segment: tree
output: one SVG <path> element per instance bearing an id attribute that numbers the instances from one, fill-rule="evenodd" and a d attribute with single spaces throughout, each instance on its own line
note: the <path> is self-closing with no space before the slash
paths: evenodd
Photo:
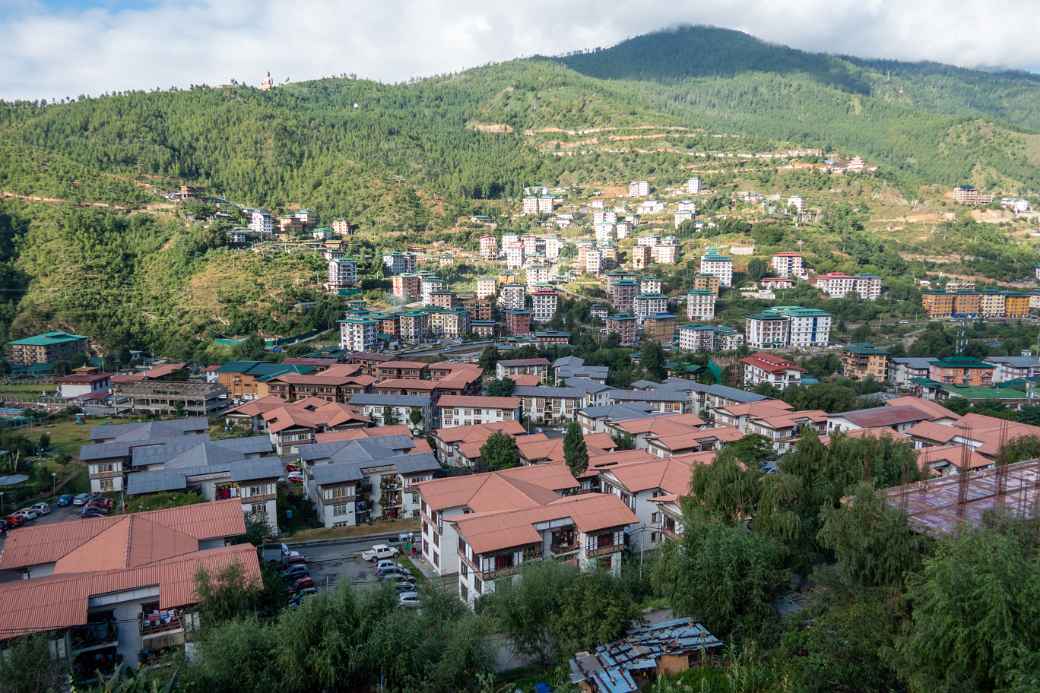
<path id="1" fill-rule="evenodd" d="M 934 556 L 925 559 L 922 571 L 912 578 L 907 596 L 913 609 L 908 631 L 899 644 L 902 670 L 912 690 L 946 690 L 967 691 L 1007 689 L 1031 678 L 1035 685 L 1040 646 L 1040 561 L 1036 544 L 1036 523 L 1033 519 L 1030 531 L 1019 532 L 985 527 L 961 532 L 940 541 Z M 1016 690 L 1036 690 L 1027 686 Z"/>
<path id="2" fill-rule="evenodd" d="M 409 419 L 413 430 L 420 430 L 423 422 L 423 416 L 422 411 L 418 408 L 414 408 L 410 410 Z"/>
<path id="3" fill-rule="evenodd" d="M 710 464 L 695 466 L 691 477 L 691 501 L 710 517 L 726 523 L 734 523 L 751 515 L 757 506 L 760 489 L 759 479 L 762 473 L 757 466 L 744 464 L 727 445 Z"/>
<path id="4" fill-rule="evenodd" d="M 559 606 L 551 618 L 550 627 L 558 652 L 563 656 L 569 656 L 577 651 L 593 649 L 596 645 L 612 641 L 622 636 L 637 615 L 637 609 L 621 580 L 604 570 L 588 573 L 578 573 L 561 595 Z"/>
<path id="5" fill-rule="evenodd" d="M 392 406 L 383 406 L 383 420 L 382 422 L 384 426 L 389 426 L 397 424 L 397 419 L 395 411 Z"/>
<path id="6" fill-rule="evenodd" d="M 1040 457 L 1040 437 L 1034 436 L 1021 436 L 1013 439 L 1005 443 L 998 452 L 996 460 L 996 464 L 1001 465 L 1011 464 L 1025 460 Z"/>
<path id="7" fill-rule="evenodd" d="M 15 639 L 0 658 L 0 690 L 4 693 L 26 693 L 57 692 L 65 689 L 64 682 L 65 672 L 59 660 L 51 657 L 47 637 L 43 635 L 32 635 Z"/>
<path id="8" fill-rule="evenodd" d="M 485 384 L 485 391 L 488 396 L 510 396 L 514 393 L 516 382 L 509 377 L 500 379 L 494 379 Z"/>
<path id="9" fill-rule="evenodd" d="M 573 581 L 576 571 L 573 567 L 554 561 L 539 561 L 523 566 L 520 580 L 504 580 L 497 583 L 495 592 L 482 600 L 482 605 L 509 636 L 513 646 L 519 653 L 536 658 L 544 665 L 550 664 L 558 653 L 552 625 L 555 615 L 559 612 L 562 596 Z"/>
<path id="10" fill-rule="evenodd" d="M 765 276 L 768 272 L 769 268 L 765 260 L 759 258 L 755 258 L 750 260 L 747 266 L 747 273 L 750 278 L 756 281 Z"/>
<path id="11" fill-rule="evenodd" d="M 250 614 L 258 602 L 261 586 L 246 579 L 241 564 L 235 561 L 213 576 L 204 568 L 200 568 L 195 576 L 195 585 L 199 600 L 199 609 L 202 623 L 205 628 L 222 623 Z"/>
<path id="12" fill-rule="evenodd" d="M 658 342 L 650 340 L 645 340 L 640 350 L 640 365 L 644 370 L 648 378 L 660 381 L 666 376 L 665 357 L 664 351 L 662 347 Z"/>
<path id="13" fill-rule="evenodd" d="M 481 467 L 487 471 L 495 471 L 520 466 L 520 457 L 518 448 L 515 438 L 500 432 L 494 432 L 485 442 L 480 449 Z"/>
<path id="14" fill-rule="evenodd" d="M 855 588 L 886 586 L 901 586 L 904 577 L 916 569 L 927 548 L 927 543 L 923 536 L 911 529 L 903 512 L 888 505 L 869 483 L 860 483 L 851 498 L 840 507 L 826 507 L 823 511 L 821 528 L 818 534 L 819 545 L 835 553 L 839 573 L 848 585 Z"/>
<path id="15" fill-rule="evenodd" d="M 580 425 L 576 422 L 572 422 L 568 425 L 564 441 L 564 454 L 566 463 L 576 478 L 586 470 L 589 460 L 588 449 Z"/>
<path id="16" fill-rule="evenodd" d="M 482 350 L 477 364 L 483 369 L 484 373 L 490 375 L 495 373 L 497 363 L 500 358 L 500 354 L 497 348 L 493 345 L 489 345 Z"/>

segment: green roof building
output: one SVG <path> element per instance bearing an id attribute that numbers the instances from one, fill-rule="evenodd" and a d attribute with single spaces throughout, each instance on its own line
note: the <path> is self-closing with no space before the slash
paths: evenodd
<path id="1" fill-rule="evenodd" d="M 88 353 L 87 337 L 68 333 L 61 331 L 52 331 L 10 342 L 9 352 L 12 365 L 19 367 L 26 367 L 51 364 L 70 361 L 80 356 L 86 357 Z"/>

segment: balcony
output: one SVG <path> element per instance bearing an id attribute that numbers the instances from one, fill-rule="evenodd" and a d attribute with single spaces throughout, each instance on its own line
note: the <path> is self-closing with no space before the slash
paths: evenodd
<path id="1" fill-rule="evenodd" d="M 595 548 L 586 548 L 585 552 L 586 557 L 590 558 L 609 555 L 621 550 L 624 547 L 620 544 L 616 544 L 612 543 L 608 544 L 600 542 Z"/>
<path id="2" fill-rule="evenodd" d="M 89 650 L 115 645 L 118 641 L 118 634 L 115 620 L 103 621 L 93 622 L 70 629 L 71 650 L 73 654 Z"/>
<path id="3" fill-rule="evenodd" d="M 146 638 L 183 629 L 182 614 L 179 610 L 172 609 L 168 610 L 156 610 L 146 613 L 142 613 L 139 618 L 141 636 Z"/>

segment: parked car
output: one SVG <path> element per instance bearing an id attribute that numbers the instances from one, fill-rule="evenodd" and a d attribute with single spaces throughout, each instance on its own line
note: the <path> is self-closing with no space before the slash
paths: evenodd
<path id="1" fill-rule="evenodd" d="M 398 566 L 397 562 L 389 559 L 379 559 L 375 565 L 376 569 L 394 567 Z"/>
<path id="2" fill-rule="evenodd" d="M 73 502 L 73 496 L 69 494 L 64 494 L 59 496 L 55 504 L 60 507 L 65 507 L 70 506 Z"/>
<path id="3" fill-rule="evenodd" d="M 287 473 L 287 478 L 290 483 L 301 484 L 303 483 L 303 476 L 302 472 L 296 471 Z"/>
<path id="4" fill-rule="evenodd" d="M 399 605 L 408 608 L 416 608 L 420 606 L 419 598 L 417 593 L 413 591 L 414 592 L 406 592 L 399 594 Z"/>
<path id="5" fill-rule="evenodd" d="M 102 510 L 96 507 L 84 507 L 80 514 L 82 519 L 87 519 L 105 517 L 106 513 Z"/>
<path id="6" fill-rule="evenodd" d="M 295 554 L 285 557 L 283 562 L 285 566 L 298 565 L 304 565 L 307 563 L 307 559 L 303 556 L 298 553 L 292 552 Z"/>
<path id="7" fill-rule="evenodd" d="M 301 470 L 299 465 L 292 463 L 288 463 L 285 467 L 287 472 L 300 472 Z"/>
<path id="8" fill-rule="evenodd" d="M 88 500 L 87 505 L 90 506 L 94 506 L 109 510 L 113 508 L 114 504 L 112 499 L 101 496 L 94 496 Z"/>
<path id="9" fill-rule="evenodd" d="M 40 516 L 46 515 L 50 513 L 51 509 L 49 505 L 45 502 L 40 502 L 31 506 L 31 509 L 36 512 Z"/>
<path id="10" fill-rule="evenodd" d="M 394 585 L 396 591 L 400 594 L 411 593 L 415 593 L 416 589 L 415 583 L 403 582 Z"/>
<path id="11" fill-rule="evenodd" d="M 376 571 L 377 576 L 382 577 L 390 575 L 410 576 L 411 574 L 405 569 L 399 566 L 391 566 L 389 567 L 377 568 Z"/>
<path id="12" fill-rule="evenodd" d="M 404 569 L 398 567 L 397 569 L 380 571 L 376 570 L 380 580 L 389 582 L 393 581 L 410 580 L 414 578 L 409 572 Z"/>
<path id="13" fill-rule="evenodd" d="M 291 579 L 295 580 L 310 574 L 306 566 L 301 564 L 294 564 L 285 569 L 282 574 L 287 579 Z"/>
<path id="14" fill-rule="evenodd" d="M 371 561 L 379 559 L 386 559 L 391 558 L 399 553 L 397 548 L 383 544 L 376 544 L 369 549 L 362 552 L 362 558 L 367 561 Z"/>
<path id="15" fill-rule="evenodd" d="M 315 587 L 315 584 L 313 580 L 309 575 L 296 580 L 292 587 L 293 592 L 297 593 L 303 589 Z"/>
<path id="16" fill-rule="evenodd" d="M 292 608 L 298 608 L 304 598 L 318 593 L 318 589 L 312 587 L 302 589 L 291 597 L 289 601 L 289 606 Z"/>
<path id="17" fill-rule="evenodd" d="M 22 516 L 17 513 L 13 513 L 6 517 L 5 521 L 8 527 L 12 529 L 19 527 L 25 524 L 25 520 Z"/>
<path id="18" fill-rule="evenodd" d="M 90 499 L 90 494 L 85 493 L 81 493 L 73 497 L 73 501 L 72 502 L 74 506 L 82 506 L 86 504 Z"/>
<path id="19" fill-rule="evenodd" d="M 32 508 L 24 508 L 17 511 L 17 512 L 25 517 L 27 521 L 33 521 L 37 519 L 41 515 L 37 511 Z"/>

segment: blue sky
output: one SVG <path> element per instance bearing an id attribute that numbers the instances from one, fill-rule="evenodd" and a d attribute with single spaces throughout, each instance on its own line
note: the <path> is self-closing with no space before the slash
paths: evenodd
<path id="1" fill-rule="evenodd" d="M 605 3 L 600 0 L 528 0 L 513 3 L 461 0 L 0 0 L 0 98 L 58 98 L 123 90 L 225 83 L 233 79 L 256 84 L 268 69 L 280 82 L 349 73 L 386 81 L 458 71 L 481 64 L 535 54 L 551 54 L 611 44 L 627 37 L 680 23 L 703 23 L 743 30 L 767 40 L 809 50 L 908 60 L 930 60 L 970 67 L 981 65 L 1035 70 L 1040 64 L 1040 43 L 1035 36 L 1040 17 L 1037 0 L 988 0 L 982 3 L 917 0 L 642 0 L 636 3 Z"/>

